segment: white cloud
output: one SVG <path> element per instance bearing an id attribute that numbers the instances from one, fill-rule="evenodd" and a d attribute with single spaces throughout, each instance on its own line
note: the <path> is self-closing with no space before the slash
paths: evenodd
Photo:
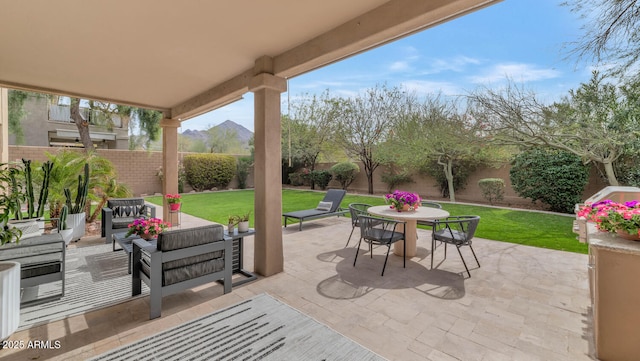
<path id="1" fill-rule="evenodd" d="M 551 68 L 540 68 L 536 65 L 532 64 L 518 63 L 502 63 L 489 68 L 482 72 L 481 74 L 469 77 L 469 80 L 473 83 L 478 84 L 482 84 L 502 82 L 508 79 L 511 79 L 517 82 L 523 82 L 536 81 L 557 78 L 563 74 L 559 71 Z"/>
<path id="2" fill-rule="evenodd" d="M 410 66 L 408 61 L 396 61 L 390 65 L 389 70 L 393 72 L 402 72 L 409 71 L 413 68 Z"/>
<path id="3" fill-rule="evenodd" d="M 468 65 L 478 65 L 483 62 L 479 59 L 478 59 L 460 55 L 450 58 L 439 58 L 430 60 L 427 69 L 421 73 L 426 75 L 431 74 L 436 74 L 448 71 L 458 72 L 462 72 L 466 69 Z"/>
<path id="4" fill-rule="evenodd" d="M 354 85 L 346 82 L 334 81 L 313 81 L 308 83 L 300 84 L 296 84 L 294 88 L 309 89 L 325 89 L 337 87 L 342 87 Z M 290 85 L 292 88 L 294 87 Z"/>
<path id="5" fill-rule="evenodd" d="M 413 80 L 411 81 L 407 81 L 400 83 L 400 86 L 408 91 L 417 93 L 415 95 L 422 96 L 432 94 L 436 94 L 440 93 L 444 95 L 451 96 L 455 96 L 459 95 L 463 92 L 461 88 L 455 84 L 448 82 L 429 81 L 419 80 Z"/>

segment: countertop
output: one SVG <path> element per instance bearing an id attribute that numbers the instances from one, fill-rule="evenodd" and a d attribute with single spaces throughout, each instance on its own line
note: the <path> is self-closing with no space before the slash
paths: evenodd
<path id="1" fill-rule="evenodd" d="M 640 255 L 640 241 L 625 240 L 611 233 L 598 231 L 595 224 L 591 222 L 587 222 L 587 237 L 589 246 L 629 254 Z"/>

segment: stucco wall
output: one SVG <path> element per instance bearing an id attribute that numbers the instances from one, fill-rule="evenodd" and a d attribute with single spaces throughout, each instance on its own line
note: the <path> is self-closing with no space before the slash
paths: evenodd
<path id="1" fill-rule="evenodd" d="M 456 200 L 460 202 L 487 203 L 483 197 L 480 189 L 478 185 L 479 180 L 485 178 L 502 178 L 505 182 L 505 189 L 504 200 L 499 204 L 504 205 L 515 205 L 528 206 L 532 204 L 531 200 L 519 197 L 512 188 L 509 176 L 510 166 L 508 163 L 498 168 L 488 167 L 479 169 L 470 175 L 467 184 L 463 190 L 456 191 Z M 424 199 L 433 200 L 448 200 L 448 198 L 442 198 L 440 190 L 435 179 L 429 176 L 417 175 L 412 175 L 414 182 L 398 186 L 399 189 L 419 193 Z M 607 185 L 597 174 L 595 170 L 592 169 L 589 182 L 582 196 L 583 200 L 593 195 Z M 349 187 L 349 192 L 367 193 L 368 189 L 367 180 L 362 164 L 359 164 L 361 170 L 357 178 Z M 379 194 L 387 193 L 387 184 L 381 181 L 381 176 L 386 169 L 380 166 L 374 173 L 374 193 Z M 329 169 L 333 164 L 320 164 L 316 169 Z M 340 187 L 338 181 L 331 181 L 328 187 Z"/>
<path id="2" fill-rule="evenodd" d="M 129 186 L 133 191 L 135 195 L 148 195 L 162 192 L 161 182 L 156 174 L 162 163 L 162 152 L 155 152 L 120 150 L 98 150 L 98 154 L 110 160 L 114 165 L 118 173 L 119 180 Z M 510 205 L 530 205 L 531 201 L 517 196 L 511 187 L 509 176 L 509 164 L 498 168 L 483 168 L 478 170 L 471 175 L 465 188 L 455 193 L 457 201 L 485 203 L 478 185 L 478 181 L 483 178 L 502 178 L 506 183 L 505 198 L 501 204 Z M 433 178 L 426 176 L 414 175 L 414 183 L 405 184 L 398 187 L 402 189 L 418 193 L 426 199 L 439 200 L 446 200 L 441 197 L 439 188 Z M 9 161 L 18 160 L 22 158 L 41 161 L 47 161 L 46 152 L 56 152 L 56 148 L 43 147 L 9 146 Z M 607 185 L 596 173 L 592 171 L 589 183 L 583 194 L 583 200 L 589 197 Z M 356 179 L 349 188 L 349 192 L 367 193 L 367 180 L 360 164 L 361 171 Z M 374 172 L 374 189 L 376 194 L 384 194 L 387 190 L 387 185 L 381 181 L 381 175 L 385 169 L 381 167 Z M 253 173 L 251 172 L 247 181 L 249 187 L 253 187 Z M 319 164 L 318 169 L 329 169 L 333 164 Z M 332 180 L 328 187 L 339 188 L 339 183 Z M 230 183 L 230 188 L 237 188 L 237 178 Z M 179 160 L 183 157 L 186 153 L 179 153 Z M 190 187 L 185 186 L 185 192 L 191 191 Z"/>

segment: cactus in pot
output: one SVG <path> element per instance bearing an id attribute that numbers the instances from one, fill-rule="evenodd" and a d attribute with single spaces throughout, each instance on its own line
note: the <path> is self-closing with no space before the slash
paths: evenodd
<path id="1" fill-rule="evenodd" d="M 34 207 L 34 192 L 32 183 L 32 179 L 31 160 L 25 160 L 23 157 L 22 161 L 24 165 L 25 185 L 25 193 L 27 205 L 27 218 L 32 218 L 32 216 L 35 212 Z M 20 215 L 20 219 L 22 219 L 22 215 Z"/>
<path id="2" fill-rule="evenodd" d="M 38 207 L 36 213 L 36 217 L 40 218 L 44 216 L 45 205 L 47 202 L 49 193 L 50 175 L 54 165 L 52 161 L 48 161 L 42 164 L 43 175 L 43 179 L 39 197 L 38 202 Z"/>
<path id="3" fill-rule="evenodd" d="M 68 209 L 67 205 L 64 205 L 61 209 L 58 222 L 59 222 L 58 227 L 58 231 L 65 230 L 67 229 L 67 227 Z"/>
<path id="4" fill-rule="evenodd" d="M 72 240 L 78 240 L 85 235 L 85 219 L 86 221 L 85 208 L 88 194 L 89 182 L 89 165 L 85 162 L 84 169 L 84 178 L 82 174 L 78 176 L 78 183 L 75 203 L 72 203 L 72 198 L 70 190 L 67 188 L 64 189 L 65 201 L 65 207 L 67 207 L 69 212 L 68 219 L 71 224 L 69 228 L 73 228 Z"/>
<path id="5" fill-rule="evenodd" d="M 88 193 L 89 177 L 89 165 L 85 163 L 84 170 L 84 180 L 82 175 L 78 175 L 78 184 L 76 197 L 75 204 L 72 203 L 71 198 L 71 193 L 69 189 L 65 187 L 64 192 L 66 200 L 66 204 L 72 214 L 80 213 L 83 212 L 85 207 Z"/>
<path id="6" fill-rule="evenodd" d="M 37 210 L 35 207 L 35 196 L 33 184 L 33 177 L 31 164 L 31 160 L 27 160 L 23 158 L 22 161 L 23 165 L 24 183 L 24 194 L 27 205 L 27 210 L 26 219 L 43 218 L 45 208 L 48 198 L 50 174 L 54 164 L 50 160 L 42 164 L 43 178 L 38 199 Z M 16 212 L 16 219 L 21 220 L 25 218 L 21 212 Z M 17 185 L 17 181 L 13 175 L 11 181 L 15 188 Z"/>

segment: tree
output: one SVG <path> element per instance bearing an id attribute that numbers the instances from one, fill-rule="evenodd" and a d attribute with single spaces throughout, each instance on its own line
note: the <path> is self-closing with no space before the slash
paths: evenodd
<path id="1" fill-rule="evenodd" d="M 388 88 L 384 86 L 376 86 L 375 88 L 369 89 L 362 94 L 352 98 L 336 100 L 338 108 L 341 113 L 339 117 L 339 128 L 336 134 L 336 138 L 351 158 L 360 160 L 364 166 L 364 171 L 367 177 L 369 194 L 373 194 L 373 173 L 380 166 L 381 162 L 377 157 L 379 148 L 388 138 L 391 131 L 401 115 L 402 103 L 406 98 L 406 94 L 398 88 Z"/>
<path id="2" fill-rule="evenodd" d="M 434 161 L 440 169 L 440 173 L 446 180 L 450 201 L 455 202 L 455 188 L 461 184 L 455 181 L 456 167 L 464 166 L 468 169 L 472 169 L 479 163 L 484 161 L 487 157 L 482 135 L 473 119 L 459 113 L 454 102 L 445 100 L 439 94 L 427 98 L 423 103 L 416 103 L 414 99 L 408 98 L 404 103 L 406 112 L 396 124 L 391 135 L 381 148 L 379 158 L 399 165 L 405 169 L 423 169 L 430 168 Z"/>
<path id="3" fill-rule="evenodd" d="M 529 148 L 542 146 L 570 152 L 580 157 L 585 163 L 592 162 L 603 165 L 609 185 L 619 185 L 613 165 L 622 154 L 629 141 L 638 137 L 637 106 L 613 85 L 604 83 L 603 77 L 595 71 L 590 82 L 583 84 L 562 101 L 549 106 L 538 101 L 535 94 L 512 85 L 501 91 L 486 89 L 473 93 L 469 98 L 474 106 L 476 118 L 484 124 L 497 144 L 511 144 Z"/>
<path id="4" fill-rule="evenodd" d="M 326 152 L 333 147 L 331 139 L 335 130 L 335 125 L 339 114 L 338 101 L 330 96 L 329 92 L 325 91 L 319 96 L 315 95 L 311 96 L 305 95 L 298 98 L 294 101 L 291 107 L 293 111 L 291 114 L 282 117 L 282 140 L 281 138 L 283 160 L 288 164 L 291 156 L 291 164 L 299 164 L 313 171 L 321 153 Z"/>
<path id="5" fill-rule="evenodd" d="M 572 44 L 571 53 L 576 54 L 581 58 L 591 58 L 604 63 L 615 64 L 610 70 L 611 74 L 624 75 L 629 71 L 636 69 L 640 55 L 640 29 L 637 25 L 640 21 L 640 3 L 636 0 L 570 0 L 563 3 L 585 20 L 585 24 L 582 28 L 584 34 L 579 41 Z"/>
<path id="6" fill-rule="evenodd" d="M 23 108 L 25 100 L 29 95 L 29 93 L 23 91 L 10 89 L 8 92 L 8 124 L 9 132 L 13 134 L 16 138 L 16 144 L 24 144 L 24 133 L 20 122 L 26 113 Z"/>
<path id="7" fill-rule="evenodd" d="M 207 128 L 209 152 L 212 153 L 229 153 L 233 151 L 237 152 L 240 148 L 240 143 L 237 136 L 237 131 L 233 129 L 222 128 L 216 126 Z"/>
<path id="8" fill-rule="evenodd" d="M 157 141 L 161 132 L 160 121 L 162 120 L 163 116 L 162 112 L 140 108 L 134 108 L 130 111 L 134 115 L 133 119 L 138 122 L 138 125 L 141 133 L 145 138 L 145 148 L 150 150 L 151 143 Z M 121 111 L 119 114 L 123 114 Z"/>
<path id="9" fill-rule="evenodd" d="M 82 173 L 85 163 L 89 165 L 90 169 L 89 186 L 90 191 L 88 196 L 91 201 L 97 201 L 99 205 L 103 205 L 109 197 L 117 197 L 130 196 L 131 193 L 125 185 L 116 182 L 117 178 L 117 173 L 112 163 L 105 158 L 98 156 L 97 152 L 82 153 L 72 150 L 62 149 L 54 154 L 47 153 L 47 157 L 55 164 L 50 176 L 49 199 L 50 213 L 51 217 L 57 217 L 61 208 L 65 201 L 64 190 L 66 188 L 74 189 L 77 185 L 77 176 Z M 95 220 L 102 208 L 101 206 L 95 208 L 93 214 L 88 214 L 87 221 Z M 88 205 L 92 202 L 87 202 Z"/>
<path id="10" fill-rule="evenodd" d="M 91 140 L 89 128 L 89 124 L 88 120 L 85 120 L 80 113 L 80 99 L 76 98 L 71 98 L 70 113 L 70 117 L 74 122 L 78 130 L 79 134 L 80 141 L 83 145 L 84 151 L 87 153 L 91 152 L 94 149 L 92 140 Z"/>

